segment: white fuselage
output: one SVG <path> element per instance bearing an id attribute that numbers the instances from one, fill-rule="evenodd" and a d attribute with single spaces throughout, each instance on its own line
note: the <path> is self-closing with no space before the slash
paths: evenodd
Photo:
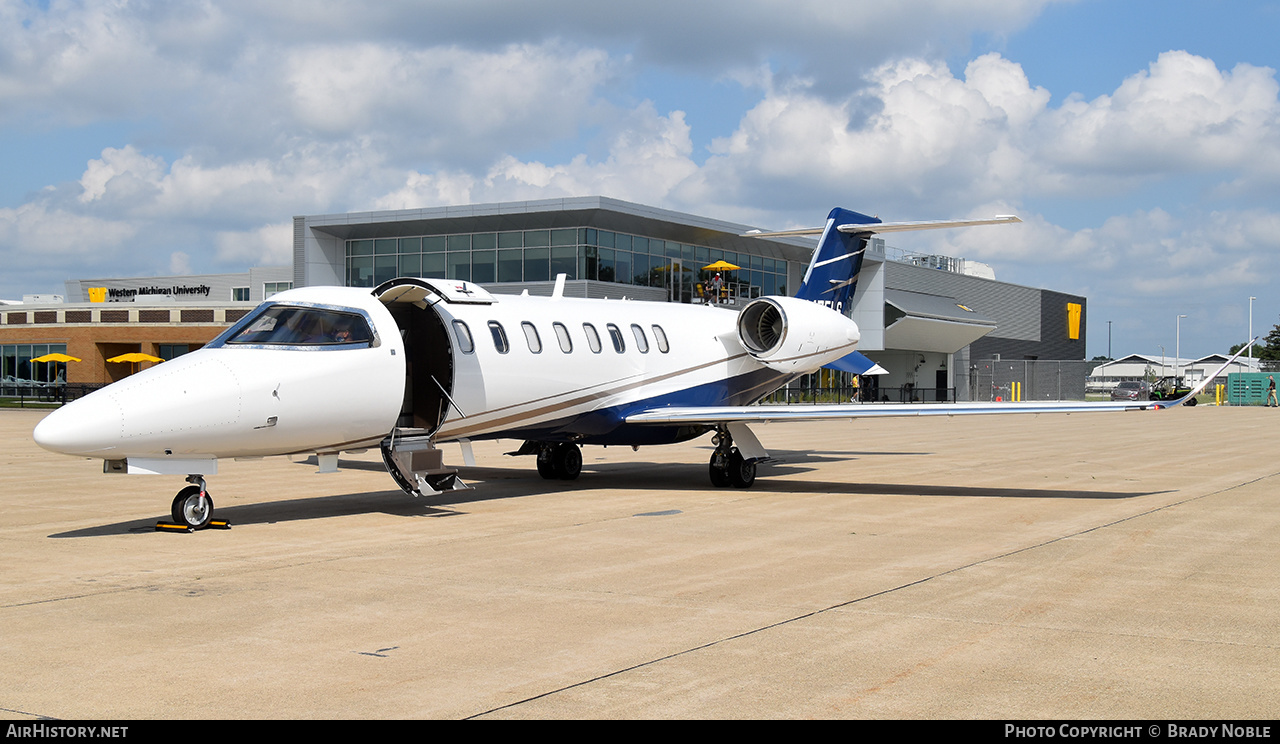
<path id="1" fill-rule="evenodd" d="M 433 294 L 415 305 L 435 314 L 442 328 L 432 348 L 409 348 L 413 333 L 399 327 L 390 307 L 364 289 L 327 287 L 297 289 L 276 296 L 263 305 L 328 308 L 366 319 L 373 333 L 369 343 L 326 345 L 230 342 L 239 325 L 203 349 L 150 368 L 55 411 L 36 428 L 35 439 L 42 447 L 63 453 L 113 460 L 174 461 L 168 472 L 204 472 L 192 468 L 203 459 L 352 450 L 374 445 L 402 424 L 411 397 L 445 390 L 445 416 L 431 425 L 437 441 L 502 437 L 605 443 L 645 443 L 676 440 L 706 429 L 628 429 L 622 422 L 629 411 L 672 405 L 747 405 L 795 375 L 811 371 L 851 351 L 857 340 L 856 326 L 839 314 L 818 308 L 842 329 L 835 344 L 796 329 L 786 343 L 796 349 L 792 366 L 763 364 L 743 347 L 737 332 L 738 313 L 717 307 L 629 301 L 489 295 L 475 285 L 465 286 L 492 301 L 448 302 Z M 438 361 L 443 372 L 413 383 L 412 365 Z M 502 327 L 506 344 L 495 338 L 492 324 Z"/>

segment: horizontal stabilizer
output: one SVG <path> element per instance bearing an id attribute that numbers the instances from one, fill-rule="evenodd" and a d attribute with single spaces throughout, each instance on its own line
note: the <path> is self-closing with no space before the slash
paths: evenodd
<path id="1" fill-rule="evenodd" d="M 888 223 L 879 222 L 838 224 L 836 228 L 839 232 L 850 234 L 871 234 L 953 228 L 962 227 L 1020 223 L 1021 219 L 1013 215 L 1003 215 L 988 219 L 923 221 Z M 741 237 L 787 237 L 819 235 L 825 230 L 825 226 L 771 232 L 753 231 L 739 235 Z"/>

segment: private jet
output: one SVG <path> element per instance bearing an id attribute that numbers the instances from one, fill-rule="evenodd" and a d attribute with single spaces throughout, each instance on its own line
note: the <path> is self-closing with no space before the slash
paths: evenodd
<path id="1" fill-rule="evenodd" d="M 1018 223 L 1014 215 L 978 220 L 890 223 L 836 207 L 821 228 L 750 234 L 763 237 L 819 234 L 819 242 L 796 296 L 763 296 L 734 311 L 723 306 L 566 298 L 561 274 L 550 297 L 495 295 L 468 281 L 398 277 L 375 288 L 305 287 L 276 294 L 202 348 L 121 380 L 51 413 L 33 430 L 36 443 L 56 453 L 102 459 L 107 473 L 186 475 L 187 483 L 170 505 L 174 522 L 191 529 L 209 526 L 214 509 L 205 478 L 216 473 L 218 459 L 315 454 L 322 472 L 337 470 L 338 455 L 379 447 L 390 475 L 406 493 L 419 497 L 466 487 L 456 469 L 445 466 L 439 443 L 460 442 L 464 463 L 474 465 L 471 441 L 501 438 L 524 442 L 514 454 L 533 456 L 543 478 L 573 480 L 582 471 L 582 445 L 648 446 L 681 442 L 713 433 L 709 477 L 715 487 L 750 487 L 767 452 L 748 426 L 756 422 L 874 417 L 1132 410 L 1174 406 L 1186 399 L 1161 402 L 787 406 L 751 405 L 799 376 L 830 367 L 862 375 L 875 364 L 857 351 L 859 328 L 846 314 L 870 236 L 877 233 Z"/>

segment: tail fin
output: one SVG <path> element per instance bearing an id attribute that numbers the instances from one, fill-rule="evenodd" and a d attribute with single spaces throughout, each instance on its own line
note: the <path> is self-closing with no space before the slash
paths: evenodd
<path id="1" fill-rule="evenodd" d="M 850 297 L 855 287 L 861 268 L 868 240 L 872 233 L 845 233 L 836 229 L 840 225 L 863 225 L 882 222 L 878 219 L 837 207 L 830 212 L 817 247 L 796 297 L 831 307 L 842 314 L 848 311 Z"/>

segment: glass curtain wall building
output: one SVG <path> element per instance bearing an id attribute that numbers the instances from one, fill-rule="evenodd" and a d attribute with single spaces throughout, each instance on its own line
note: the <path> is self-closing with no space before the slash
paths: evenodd
<path id="1" fill-rule="evenodd" d="M 354 239 L 345 240 L 345 285 L 370 288 L 398 276 L 464 280 L 482 284 L 550 281 L 563 272 L 569 280 L 587 280 L 667 289 L 669 300 L 685 302 L 703 301 L 708 295 L 715 272 L 702 269 L 721 260 L 741 268 L 720 272 L 728 293 L 735 297 L 787 294 L 787 260 L 589 227 Z"/>

